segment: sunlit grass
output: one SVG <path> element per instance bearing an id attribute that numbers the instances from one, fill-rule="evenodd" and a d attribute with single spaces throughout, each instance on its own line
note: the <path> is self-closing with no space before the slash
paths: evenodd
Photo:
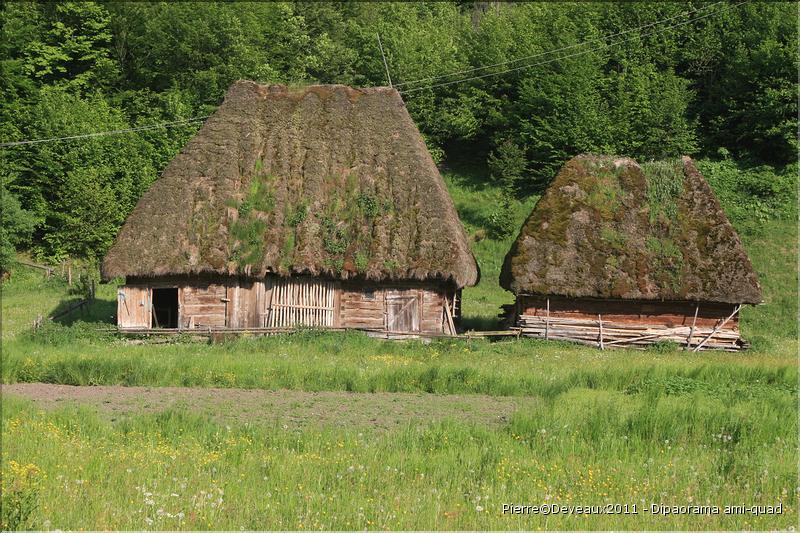
<path id="1" fill-rule="evenodd" d="M 546 404 L 540 412 L 519 414 L 503 429 L 495 431 L 453 420 L 436 423 L 421 422 L 384 433 L 324 427 L 292 431 L 280 426 L 220 425 L 184 410 L 130 417 L 111 425 L 89 411 L 72 408 L 40 413 L 22 401 L 4 399 L 3 434 L 5 456 L 39 469 L 38 505 L 26 525 L 31 528 L 158 529 L 535 529 L 540 527 L 590 529 L 638 528 L 653 529 L 778 529 L 797 523 L 794 396 L 786 392 L 765 390 L 764 394 L 732 403 L 705 395 L 673 396 L 656 393 L 618 393 L 579 388 Z M 580 504 L 626 503 L 638 505 L 638 515 L 604 516 L 503 516 L 502 503 L 543 503 Z M 641 510 L 652 503 L 686 503 L 784 505 L 780 516 L 654 516 Z"/>

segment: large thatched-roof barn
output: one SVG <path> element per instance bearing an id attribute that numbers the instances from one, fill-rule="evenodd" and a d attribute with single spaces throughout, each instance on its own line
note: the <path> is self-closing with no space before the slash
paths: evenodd
<path id="1" fill-rule="evenodd" d="M 508 317 L 528 335 L 557 339 L 569 339 L 601 346 L 642 345 L 666 340 L 682 343 L 690 347 L 737 349 L 744 345 L 739 334 L 739 310 L 743 304 L 758 304 L 762 294 L 757 278 L 740 240 L 710 188 L 689 157 L 640 165 L 631 159 L 606 156 L 581 155 L 567 162 L 535 207 L 505 259 L 500 280 L 502 286 L 516 295 L 516 303 Z"/>
<path id="2" fill-rule="evenodd" d="M 118 325 L 123 328 L 277 328 L 299 326 L 347 327 L 404 332 L 452 333 L 459 316 L 459 289 L 477 283 L 479 270 L 447 189 L 397 90 L 389 88 L 356 89 L 335 85 L 298 89 L 243 81 L 233 84 L 221 105 L 137 204 L 103 262 L 103 278 L 126 277 L 118 298 Z"/>

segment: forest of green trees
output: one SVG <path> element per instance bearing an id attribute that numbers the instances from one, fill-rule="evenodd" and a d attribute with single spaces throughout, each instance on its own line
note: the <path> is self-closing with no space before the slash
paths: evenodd
<path id="1" fill-rule="evenodd" d="M 644 160 L 687 154 L 734 161 L 739 169 L 768 169 L 757 176 L 772 176 L 797 163 L 797 4 L 770 2 L 606 3 L 501 3 L 460 1 L 435 3 L 225 3 L 9 2 L 2 4 L 0 143 L 130 128 L 205 116 L 214 110 L 231 82 L 241 79 L 290 84 L 339 83 L 362 87 L 388 84 L 377 36 L 381 37 L 391 76 L 437 159 L 468 153 L 487 168 L 486 176 L 510 195 L 524 196 L 539 192 L 566 158 L 585 151 L 623 154 Z M 102 256 L 137 200 L 202 123 L 198 121 L 132 133 L 61 142 L 8 146 L 0 149 L 2 186 L 2 261 L 4 266 L 15 247 L 51 261 Z M 767 178 L 748 184 L 755 196 L 777 194 Z"/>

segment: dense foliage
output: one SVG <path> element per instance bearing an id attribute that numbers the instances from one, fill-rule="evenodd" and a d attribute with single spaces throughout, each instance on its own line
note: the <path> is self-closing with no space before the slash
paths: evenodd
<path id="1" fill-rule="evenodd" d="M 797 149 L 797 11 L 792 3 L 527 3 L 510 5 L 491 2 L 412 3 L 10 3 L 1 6 L 0 73 L 0 142 L 57 137 L 128 128 L 204 116 L 213 111 L 231 82 L 241 78 L 295 84 L 321 82 L 367 86 L 387 84 L 376 33 L 381 35 L 391 74 L 436 157 L 467 148 L 492 169 L 487 174 L 510 196 L 538 193 L 566 158 L 584 151 L 613 152 L 645 160 L 689 153 L 717 157 L 720 147 L 733 158 L 716 163 L 715 175 L 735 183 L 761 207 L 784 193 L 786 180 L 769 181 L 794 159 Z M 2 246 L 25 246 L 44 258 L 93 257 L 103 254 L 137 200 L 199 126 L 197 122 L 83 140 L 8 147 L 2 150 L 3 207 L 22 222 L 3 226 Z M 502 205 L 490 230 L 500 236 L 510 232 Z M 740 175 L 739 168 L 758 167 Z"/>

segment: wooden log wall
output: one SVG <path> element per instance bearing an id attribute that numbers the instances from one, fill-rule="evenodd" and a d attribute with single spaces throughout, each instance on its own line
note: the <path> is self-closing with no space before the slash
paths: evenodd
<path id="1" fill-rule="evenodd" d="M 181 323 L 181 327 L 226 327 L 227 307 L 230 302 L 228 295 L 228 287 L 221 283 L 205 283 L 182 286 L 179 291 L 179 296 Z"/>
<path id="2" fill-rule="evenodd" d="M 139 291 L 147 295 L 153 288 L 173 287 L 178 289 L 180 328 L 277 328 L 301 326 L 316 327 L 339 327 L 375 330 L 384 330 L 388 322 L 400 324 L 399 328 L 434 334 L 453 334 L 454 330 L 454 306 L 455 290 L 429 283 L 408 282 L 372 283 L 357 281 L 332 281 L 309 277 L 282 278 L 271 276 L 263 280 L 254 280 L 208 276 L 190 278 L 174 276 L 155 279 L 131 279 L 131 285 L 122 288 L 127 291 Z M 125 323 L 118 321 L 121 327 L 150 327 L 147 321 L 128 319 Z M 403 305 L 386 305 L 389 299 L 400 299 Z M 393 313 L 403 313 L 402 317 L 388 317 Z M 446 301 L 449 305 L 450 314 L 445 311 Z"/>
<path id="3" fill-rule="evenodd" d="M 704 302 L 678 302 L 609 300 L 584 298 L 568 298 L 557 296 L 522 295 L 517 298 L 518 315 L 545 316 L 564 318 L 596 320 L 598 315 L 602 315 L 604 320 L 620 323 L 635 323 L 658 324 L 669 327 L 692 325 L 713 327 L 720 319 L 729 316 L 736 306 L 731 304 Z M 739 318 L 737 313 L 726 325 L 725 329 L 738 329 Z M 698 316 L 695 322 L 695 310 Z"/>
<path id="4" fill-rule="evenodd" d="M 740 338 L 738 327 L 738 312 L 741 307 L 726 304 L 679 302 L 623 302 L 522 296 L 518 300 L 518 313 L 516 323 L 523 335 L 556 340 L 568 340 L 596 346 L 602 349 L 616 347 L 641 347 L 665 341 L 678 343 L 693 351 L 704 349 L 738 350 L 747 346 Z"/>
<path id="5" fill-rule="evenodd" d="M 444 312 L 444 301 L 446 294 L 445 289 L 429 284 L 417 283 L 368 284 L 353 282 L 343 282 L 341 294 L 340 324 L 342 327 L 376 329 L 382 330 L 391 319 L 389 315 L 391 309 L 387 307 L 386 297 L 416 299 L 415 305 L 416 320 L 408 320 L 409 323 L 417 324 L 419 333 L 450 333 Z M 406 299 L 402 307 L 409 303 Z"/>
<path id="6" fill-rule="evenodd" d="M 455 330 L 451 332 L 444 310 L 446 294 L 443 290 L 422 289 L 422 314 L 420 322 L 421 331 L 432 333 L 449 333 L 456 334 Z M 452 297 L 450 303 L 452 311 Z"/>
<path id="7" fill-rule="evenodd" d="M 383 329 L 386 321 L 386 315 L 383 288 L 373 285 L 358 285 L 354 283 L 342 283 L 339 314 L 341 327 L 376 329 Z"/>

